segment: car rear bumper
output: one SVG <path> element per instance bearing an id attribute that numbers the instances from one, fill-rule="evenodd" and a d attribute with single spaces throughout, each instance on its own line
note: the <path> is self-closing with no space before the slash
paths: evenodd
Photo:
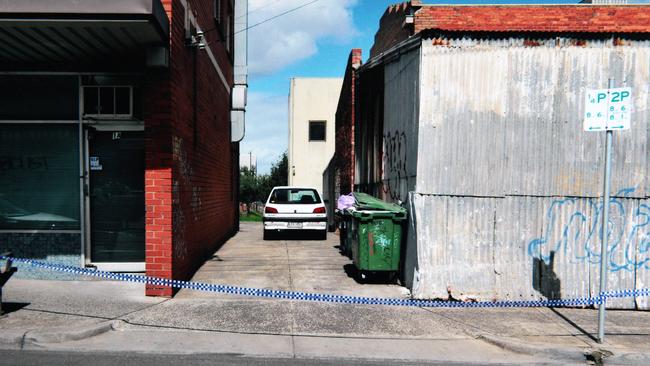
<path id="1" fill-rule="evenodd" d="M 293 219 L 277 218 L 265 218 L 263 221 L 265 231 L 266 230 L 327 230 L 327 218 L 307 218 L 299 219 L 291 218 Z"/>

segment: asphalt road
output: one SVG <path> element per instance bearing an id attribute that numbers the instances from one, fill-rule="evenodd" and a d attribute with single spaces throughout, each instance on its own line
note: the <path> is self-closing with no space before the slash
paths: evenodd
<path id="1" fill-rule="evenodd" d="M 273 358 L 256 358 L 233 355 L 205 354 L 181 355 L 167 355 L 124 353 L 90 353 L 68 352 L 22 351 L 0 351 L 0 366 L 8 365 L 15 366 L 43 366 L 47 365 L 86 366 L 90 364 L 94 366 L 112 366 L 116 365 L 125 366 L 132 366 L 199 365 L 268 366 L 293 365 L 322 366 L 337 365 L 368 366 L 373 365 L 393 365 L 397 366 L 428 365 L 436 365 L 429 363 L 413 363 L 390 361 L 366 361 L 339 359 L 332 360 L 287 358 L 283 359 Z"/>

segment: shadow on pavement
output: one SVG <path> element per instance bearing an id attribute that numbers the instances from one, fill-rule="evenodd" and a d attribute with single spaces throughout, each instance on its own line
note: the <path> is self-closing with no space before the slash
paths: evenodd
<path id="1" fill-rule="evenodd" d="M 557 309 L 553 308 L 549 308 L 550 310 L 569 324 L 584 335 L 588 337 L 593 341 L 597 341 L 597 338 L 593 335 L 588 332 L 583 328 L 560 312 Z"/>
<path id="2" fill-rule="evenodd" d="M 391 284 L 395 283 L 394 273 L 390 272 L 364 272 L 363 275 L 361 274 L 354 264 L 344 264 L 343 268 L 348 277 L 354 279 L 355 282 L 359 284 L 371 284 L 382 285 Z"/>
<path id="3" fill-rule="evenodd" d="M 3 302 L 1 305 L 2 313 L 1 315 L 6 315 L 12 312 L 14 312 L 22 309 L 31 304 L 27 303 L 7 302 Z"/>
<path id="4" fill-rule="evenodd" d="M 293 240 L 300 241 L 298 240 L 311 241 L 320 241 L 327 240 L 322 238 L 322 233 L 314 230 L 300 231 L 296 230 L 294 231 L 277 231 L 269 233 L 271 235 L 266 239 L 271 241 L 280 240 Z"/>

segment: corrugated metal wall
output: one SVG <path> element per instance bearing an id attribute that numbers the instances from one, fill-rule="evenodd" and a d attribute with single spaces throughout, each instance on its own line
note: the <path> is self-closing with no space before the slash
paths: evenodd
<path id="1" fill-rule="evenodd" d="M 648 74 L 650 70 L 650 43 L 638 42 L 632 46 L 604 47 L 602 42 L 591 41 L 586 47 L 574 46 L 556 47 L 554 43 L 548 46 L 529 47 L 517 46 L 517 40 L 485 42 L 469 45 L 461 42 L 460 48 L 435 46 L 424 40 L 423 53 L 420 138 L 427 144 L 420 144 L 419 156 L 436 157 L 419 161 L 417 186 L 420 193 L 484 196 L 520 195 L 597 197 L 601 195 L 604 134 L 582 132 L 585 88 L 606 88 L 609 75 L 615 77 L 618 84 L 634 88 L 635 106 L 633 130 L 615 135 L 613 187 L 626 188 L 637 187 L 632 196 L 645 198 L 647 161 Z"/>
<path id="2" fill-rule="evenodd" d="M 393 202 L 401 201 L 406 202 L 410 191 L 414 190 L 417 173 L 418 153 L 419 92 L 420 82 L 419 78 L 420 50 L 416 49 L 403 55 L 396 60 L 385 65 L 384 72 L 384 92 L 382 164 L 382 198 Z"/>
<path id="3" fill-rule="evenodd" d="M 650 286 L 650 203 L 648 199 L 648 110 L 650 79 L 650 43 L 646 41 L 573 39 L 550 37 L 533 41 L 521 39 L 454 39 L 423 39 L 420 72 L 419 128 L 407 131 L 406 141 L 417 140 L 417 183 L 410 202 L 416 233 L 408 247 L 417 247 L 417 269 L 413 277 L 413 295 L 418 298 L 446 298 L 450 289 L 453 295 L 484 299 L 527 299 L 589 296 L 597 293 L 600 257 L 600 224 L 604 145 L 604 133 L 582 132 L 585 89 L 606 87 L 609 76 L 616 78 L 616 85 L 633 87 L 634 111 L 631 131 L 615 132 L 614 141 L 612 185 L 616 197 L 611 202 L 611 231 L 608 282 L 610 289 L 642 288 Z M 413 106 L 390 101 L 404 92 L 402 83 L 389 83 L 391 72 L 411 56 L 402 56 L 401 61 L 386 65 L 385 126 L 390 126 L 391 116 L 405 116 Z M 634 300 L 612 301 L 614 307 L 634 308 Z M 638 306 L 648 309 L 647 299 L 638 299 Z"/>
<path id="4" fill-rule="evenodd" d="M 409 192 L 414 192 L 417 174 L 418 150 L 420 68 L 421 54 L 420 49 L 416 48 L 387 63 L 384 67 L 384 93 L 383 128 L 381 198 L 388 201 L 409 203 Z M 403 266 L 402 281 L 410 288 L 417 263 L 417 247 L 415 222 L 411 221 L 410 225 L 404 233 L 407 237 L 406 244 L 402 251 L 403 259 Z"/>

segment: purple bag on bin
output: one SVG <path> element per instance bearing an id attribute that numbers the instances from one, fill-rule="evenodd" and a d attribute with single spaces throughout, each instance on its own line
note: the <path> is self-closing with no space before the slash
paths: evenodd
<path id="1" fill-rule="evenodd" d="M 352 193 L 349 194 L 340 196 L 337 202 L 337 209 L 340 210 L 344 210 L 348 208 L 353 207 L 355 204 L 355 199 Z"/>

